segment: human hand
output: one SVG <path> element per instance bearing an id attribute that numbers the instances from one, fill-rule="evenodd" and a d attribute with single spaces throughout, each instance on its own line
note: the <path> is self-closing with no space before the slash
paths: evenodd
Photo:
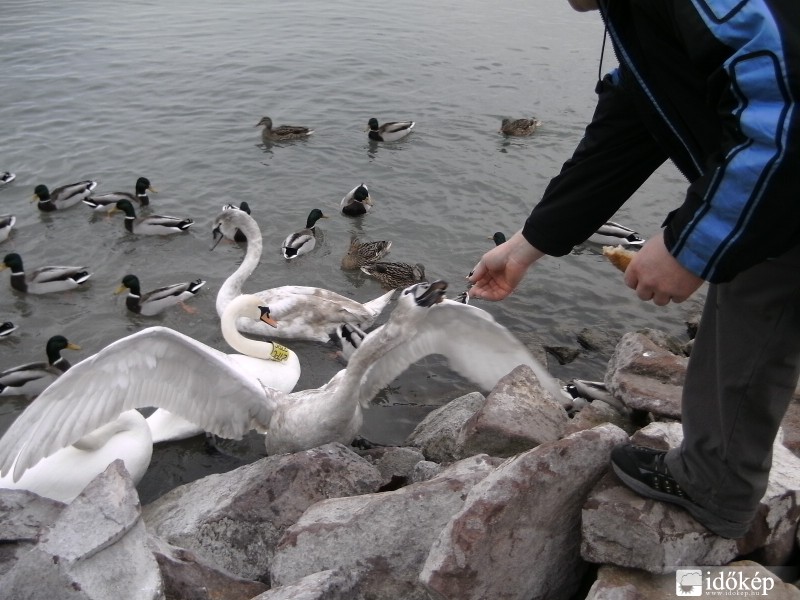
<path id="1" fill-rule="evenodd" d="M 663 306 L 671 302 L 679 303 L 684 301 L 692 295 L 700 286 L 704 280 L 687 270 L 670 254 L 665 245 L 662 234 L 649 239 L 642 248 L 638 251 L 625 271 L 624 279 L 627 286 L 636 291 L 637 296 L 642 300 L 647 301 L 652 300 L 656 305 Z"/>
<path id="2" fill-rule="evenodd" d="M 467 278 L 474 285 L 468 290 L 469 297 L 496 301 L 504 299 L 512 292 L 523 278 L 528 268 L 537 260 L 545 254 L 529 244 L 519 231 L 506 241 L 485 253 Z"/>

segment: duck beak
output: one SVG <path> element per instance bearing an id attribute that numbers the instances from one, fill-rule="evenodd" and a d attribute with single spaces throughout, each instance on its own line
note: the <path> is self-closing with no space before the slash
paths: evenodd
<path id="1" fill-rule="evenodd" d="M 67 348 L 73 350 L 81 350 L 81 347 L 76 344 L 70 342 L 67 344 Z"/>
<path id="2" fill-rule="evenodd" d="M 278 326 L 278 322 L 270 317 L 270 308 L 263 306 L 259 308 L 261 312 L 260 321 L 265 323 L 275 328 L 279 327 Z"/>
<path id="3" fill-rule="evenodd" d="M 124 292 L 127 288 L 123 285 L 121 284 L 115 289 L 114 294 L 117 295 Z"/>
<path id="4" fill-rule="evenodd" d="M 39 200 L 38 196 L 35 194 L 31 197 L 30 202 L 34 202 L 38 200 Z"/>
<path id="5" fill-rule="evenodd" d="M 430 307 L 443 301 L 445 296 L 446 290 L 448 285 L 446 281 L 438 280 L 429 285 L 428 289 L 420 296 L 416 300 L 417 305 L 424 307 Z"/>
<path id="6" fill-rule="evenodd" d="M 154 194 L 158 193 L 158 190 L 151 186 L 152 187 L 147 188 L 148 190 L 149 191 Z"/>

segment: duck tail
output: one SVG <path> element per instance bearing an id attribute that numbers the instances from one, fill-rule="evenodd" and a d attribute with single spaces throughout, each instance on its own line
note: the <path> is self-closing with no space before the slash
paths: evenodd
<path id="1" fill-rule="evenodd" d="M 188 290 L 190 293 L 195 294 L 199 291 L 199 289 L 205 285 L 206 281 L 199 279 L 198 279 L 190 283 Z"/>

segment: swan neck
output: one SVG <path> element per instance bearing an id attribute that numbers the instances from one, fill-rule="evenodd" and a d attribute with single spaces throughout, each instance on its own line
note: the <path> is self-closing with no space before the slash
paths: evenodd
<path id="1" fill-rule="evenodd" d="M 216 305 L 217 313 L 221 318 L 227 307 L 233 299 L 241 294 L 244 283 L 250 276 L 258 265 L 262 254 L 263 245 L 260 230 L 252 219 L 243 223 L 238 227 L 247 238 L 246 254 L 240 265 L 225 281 L 218 291 Z"/>
<path id="2" fill-rule="evenodd" d="M 240 333 L 236 325 L 236 321 L 238 317 L 238 311 L 235 304 L 230 304 L 223 313 L 221 320 L 221 329 L 223 337 L 230 347 L 240 353 L 254 358 L 267 359 L 272 359 L 273 343 L 254 340 L 246 337 Z"/>

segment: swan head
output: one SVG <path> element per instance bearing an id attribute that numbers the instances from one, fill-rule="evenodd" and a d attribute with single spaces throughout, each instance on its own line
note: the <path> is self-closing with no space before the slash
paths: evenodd
<path id="1" fill-rule="evenodd" d="M 243 294 L 233 299 L 228 305 L 223 314 L 223 318 L 228 316 L 234 319 L 240 317 L 244 317 L 265 323 L 273 327 L 278 327 L 277 321 L 272 318 L 270 314 L 270 308 L 264 304 L 263 300 L 255 295 Z"/>
<path id="2" fill-rule="evenodd" d="M 413 302 L 418 306 L 427 308 L 439 303 L 444 300 L 448 283 L 442 280 L 438 280 L 431 283 L 425 282 L 419 283 L 408 287 L 404 289 L 399 300 L 402 302 Z"/>
<path id="3" fill-rule="evenodd" d="M 248 212 L 250 207 L 245 203 L 242 203 L 248 210 L 238 208 L 232 205 L 228 205 L 224 206 L 222 211 L 214 220 L 212 227 L 213 244 L 211 250 L 215 248 L 223 238 L 234 240 L 238 228 L 244 234 L 248 241 L 256 237 L 260 237 L 260 231 L 258 231 L 255 222 Z"/>

